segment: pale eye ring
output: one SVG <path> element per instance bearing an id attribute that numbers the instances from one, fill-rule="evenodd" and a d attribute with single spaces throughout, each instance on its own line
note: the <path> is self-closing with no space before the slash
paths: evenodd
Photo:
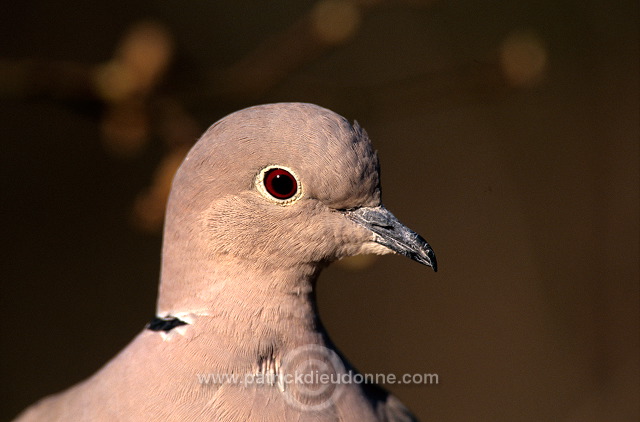
<path id="1" fill-rule="evenodd" d="M 276 202 L 282 205 L 289 205 L 298 200 L 302 193 L 302 187 L 300 181 L 292 170 L 283 166 L 274 165 L 263 168 L 256 177 L 256 185 L 261 194 L 267 198 Z"/>

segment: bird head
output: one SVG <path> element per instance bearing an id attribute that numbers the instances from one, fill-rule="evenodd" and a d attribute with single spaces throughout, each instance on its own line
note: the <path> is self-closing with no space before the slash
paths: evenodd
<path id="1" fill-rule="evenodd" d="M 378 158 L 365 131 L 356 123 L 352 124 L 334 112 L 312 104 L 296 103 L 279 103 L 252 107 L 231 114 L 212 125 L 190 151 L 174 178 L 165 225 L 163 274 L 182 270 L 182 277 L 189 277 L 189 266 L 214 269 L 232 265 L 264 271 L 276 271 L 299 268 L 316 268 L 343 257 L 371 253 L 375 254 L 398 253 L 436 269 L 435 254 L 425 240 L 402 224 L 382 205 Z"/>

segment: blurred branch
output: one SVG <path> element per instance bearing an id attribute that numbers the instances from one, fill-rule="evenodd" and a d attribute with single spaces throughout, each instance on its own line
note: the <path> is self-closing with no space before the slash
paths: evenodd
<path id="1" fill-rule="evenodd" d="M 301 67 L 313 62 L 330 51 L 343 45 L 353 38 L 359 29 L 365 13 L 370 9 L 391 4 L 400 4 L 423 7 L 432 5 L 437 0 L 319 0 L 309 12 L 301 17 L 290 27 L 267 38 L 264 42 L 238 62 L 229 68 L 210 74 L 209 95 L 227 100 L 232 99 L 252 100 L 261 96 Z"/>
<path id="2" fill-rule="evenodd" d="M 85 101 L 97 99 L 92 74 L 93 66 L 78 63 L 68 62 L 36 60 L 37 59 L 17 60 L 1 59 L 0 64 L 0 96 L 7 98 L 24 98 L 45 97 L 65 101 Z"/>
<path id="3" fill-rule="evenodd" d="M 233 66 L 213 75 L 211 84 L 213 95 L 227 97 L 239 97 L 249 99 L 260 96 L 300 67 L 315 60 L 330 50 L 348 41 L 356 32 L 360 25 L 362 12 L 359 2 L 344 0 L 321 0 L 305 15 L 284 31 L 268 38 L 257 48 Z"/>

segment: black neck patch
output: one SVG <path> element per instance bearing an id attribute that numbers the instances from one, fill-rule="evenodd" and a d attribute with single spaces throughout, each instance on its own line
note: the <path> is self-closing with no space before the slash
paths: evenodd
<path id="1" fill-rule="evenodd" d="M 163 318 L 155 316 L 149 323 L 146 328 L 153 331 L 161 331 L 168 332 L 172 330 L 173 328 L 184 325 L 187 325 L 188 323 L 179 319 L 175 317 L 169 316 Z"/>

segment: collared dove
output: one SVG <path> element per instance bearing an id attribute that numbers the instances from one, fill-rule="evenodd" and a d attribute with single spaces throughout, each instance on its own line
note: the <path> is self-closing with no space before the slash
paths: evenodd
<path id="1" fill-rule="evenodd" d="M 300 103 L 277 103 L 247 108 L 229 115 L 211 126 L 192 148 L 174 178 L 166 215 L 157 315 L 127 347 L 91 377 L 65 391 L 41 400 L 18 416 L 19 421 L 393 421 L 416 420 L 398 400 L 374 384 L 343 381 L 356 373 L 334 348 L 320 322 L 315 308 L 314 287 L 320 270 L 330 262 L 352 255 L 398 253 L 436 269 L 435 255 L 426 240 L 404 226 L 381 205 L 378 160 L 365 131 L 335 113 L 315 105 Z"/>

